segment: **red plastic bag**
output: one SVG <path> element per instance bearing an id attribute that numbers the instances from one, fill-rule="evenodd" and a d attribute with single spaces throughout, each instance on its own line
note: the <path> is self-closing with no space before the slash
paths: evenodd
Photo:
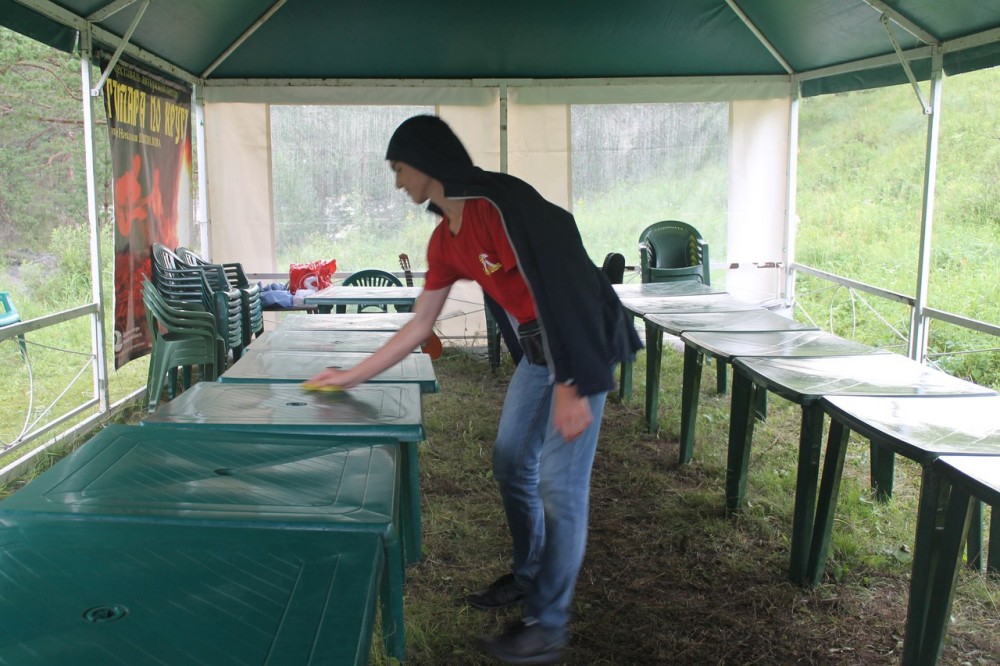
<path id="1" fill-rule="evenodd" d="M 291 263 L 289 270 L 289 291 L 293 293 L 302 289 L 319 290 L 330 286 L 337 267 L 336 259 L 322 260 L 306 263 Z"/>

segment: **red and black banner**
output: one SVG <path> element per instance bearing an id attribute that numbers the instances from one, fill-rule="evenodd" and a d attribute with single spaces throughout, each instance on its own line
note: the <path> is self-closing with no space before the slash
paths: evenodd
<path id="1" fill-rule="evenodd" d="M 151 244 L 159 242 L 173 250 L 177 247 L 178 225 L 190 226 L 192 217 L 190 92 L 150 76 L 140 70 L 118 63 L 106 81 L 103 92 L 108 124 L 114 179 L 114 250 L 115 254 L 114 345 L 116 369 L 150 351 L 151 343 L 147 330 L 141 291 L 143 279 L 151 275 Z"/>

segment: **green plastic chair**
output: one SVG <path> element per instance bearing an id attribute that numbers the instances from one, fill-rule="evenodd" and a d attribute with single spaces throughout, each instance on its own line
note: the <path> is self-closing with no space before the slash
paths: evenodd
<path id="1" fill-rule="evenodd" d="M 264 329 L 263 310 L 259 285 L 250 283 L 240 262 L 235 262 L 218 264 L 223 269 L 229 284 L 240 291 L 243 306 L 242 313 L 243 347 L 249 345 L 252 340 L 262 334 Z M 212 265 L 201 257 L 187 248 L 183 247 L 177 247 L 176 254 L 183 262 L 192 267 L 208 266 Z"/>
<path id="2" fill-rule="evenodd" d="M 171 306 L 159 293 L 156 287 L 148 280 L 143 281 L 143 299 L 152 349 L 147 380 L 147 408 L 150 413 L 155 410 L 164 388 L 168 387 L 168 397 L 173 397 L 177 367 L 189 368 L 199 366 L 201 379 L 215 381 L 225 353 L 224 346 L 216 331 L 215 319 L 212 314 L 198 309 L 188 309 Z M 189 372 L 184 372 L 184 388 L 190 388 L 191 376 Z"/>
<path id="3" fill-rule="evenodd" d="M 643 283 L 691 280 L 698 280 L 706 285 L 710 285 L 709 245 L 692 225 L 683 222 L 670 220 L 658 222 L 648 227 L 640 234 L 639 241 L 641 276 Z"/>
<path id="4" fill-rule="evenodd" d="M 0 328 L 21 322 L 21 318 L 11 299 L 9 292 L 0 292 L 0 323 Z M 22 357 L 27 361 L 27 349 L 24 335 L 20 335 L 16 338 L 21 351 Z"/>
<path id="5" fill-rule="evenodd" d="M 402 282 L 392 273 L 379 269 L 365 269 L 354 272 L 343 281 L 342 286 L 403 286 Z M 372 304 L 374 305 L 357 306 L 357 313 L 369 311 L 388 312 L 388 304 Z M 411 308 L 405 305 L 395 305 L 396 312 L 410 312 Z M 346 314 L 348 305 L 336 305 L 337 314 Z"/>

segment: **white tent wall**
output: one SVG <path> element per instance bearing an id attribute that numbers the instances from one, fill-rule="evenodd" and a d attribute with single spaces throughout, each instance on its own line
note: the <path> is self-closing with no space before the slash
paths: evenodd
<path id="1" fill-rule="evenodd" d="M 785 243 L 787 238 L 786 221 L 786 203 L 788 199 L 790 99 L 732 101 L 730 105 L 730 122 L 728 257 L 712 257 L 713 263 L 724 259 L 728 266 L 725 288 L 738 297 L 755 302 L 782 296 L 787 263 Z"/>
<path id="2" fill-rule="evenodd" d="M 790 98 L 731 101 L 730 133 L 728 257 L 713 253 L 713 264 L 733 267 L 717 279 L 735 294 L 754 301 L 783 296 L 786 261 Z M 215 262 L 240 261 L 250 273 L 284 272 L 285 266 L 276 266 L 273 215 L 269 103 L 210 102 L 205 105 L 206 158 L 208 175 L 209 255 Z M 466 145 L 475 163 L 487 169 L 500 171 L 505 144 L 507 171 L 531 183 L 548 199 L 572 211 L 571 103 L 535 88 L 512 88 L 502 108 L 499 87 L 467 89 L 445 89 L 445 98 L 459 103 L 435 106 L 436 113 L 449 122 Z M 482 339 L 485 334 L 481 292 L 472 282 L 456 284 L 438 327 L 446 338 Z M 412 88 L 391 90 L 393 103 L 412 102 L 415 95 L 425 99 L 427 91 Z M 356 87 L 357 103 L 369 103 L 370 90 Z M 343 103 L 344 90 L 326 87 L 334 96 L 333 103 Z M 301 100 L 293 100 L 319 104 L 322 98 L 314 94 Z M 656 85 L 647 91 L 647 96 L 663 97 Z M 208 100 L 233 98 L 216 93 L 206 95 Z M 506 112 L 507 137 L 503 137 L 503 107 Z M 632 246 L 634 239 L 622 239 L 623 246 Z M 642 100 L 630 88 L 628 97 Z M 421 256 L 412 263 L 420 267 L 424 262 Z"/>
<path id="3" fill-rule="evenodd" d="M 206 160 L 208 173 L 209 255 L 214 262 L 241 262 L 248 271 L 270 273 L 276 271 L 272 200 L 269 110 L 266 104 L 205 104 Z"/>

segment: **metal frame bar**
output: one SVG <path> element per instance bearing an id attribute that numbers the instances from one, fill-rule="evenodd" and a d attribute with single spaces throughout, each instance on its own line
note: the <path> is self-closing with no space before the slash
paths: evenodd
<path id="1" fill-rule="evenodd" d="M 91 89 L 90 94 L 95 97 L 99 95 L 108 77 L 120 58 L 122 53 L 128 44 L 141 19 L 149 5 L 150 0 L 142 0 L 142 5 L 140 6 L 129 27 L 101 75 L 95 87 Z"/>
<path id="2" fill-rule="evenodd" d="M 24 321 L 23 321 L 0 328 L 0 341 L 20 336 L 32 331 L 44 328 L 87 315 L 97 313 L 97 303 L 92 303 L 49 315 Z"/>
<path id="3" fill-rule="evenodd" d="M 726 0 L 726 3 L 730 8 L 783 68 L 788 74 L 794 74 L 794 69 L 744 12 L 734 0 Z"/>
<path id="4" fill-rule="evenodd" d="M 209 65 L 202 73 L 200 78 L 206 78 L 220 65 L 254 33 L 276 13 L 288 0 L 277 0 L 267 11 L 252 24 Z"/>

